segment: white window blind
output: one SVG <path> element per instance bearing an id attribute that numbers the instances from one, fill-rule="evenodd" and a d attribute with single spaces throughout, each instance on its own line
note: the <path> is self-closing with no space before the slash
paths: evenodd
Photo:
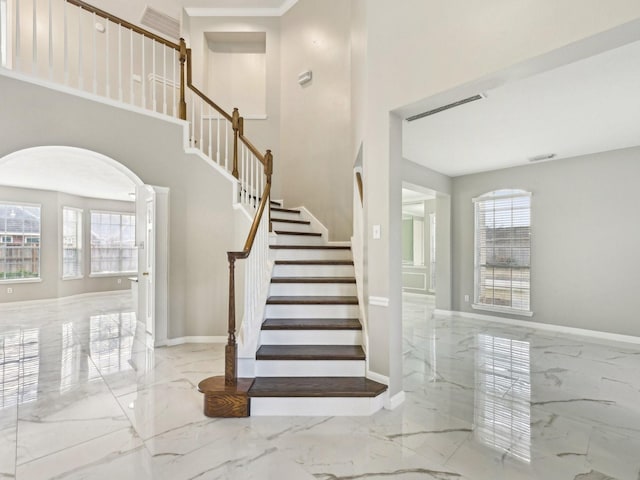
<path id="1" fill-rule="evenodd" d="M 63 278 L 77 278 L 82 276 L 82 210 L 68 207 L 63 207 L 63 274 Z"/>
<path id="2" fill-rule="evenodd" d="M 501 309 L 529 312 L 530 306 L 531 194 L 521 190 L 498 190 L 474 199 L 475 207 L 475 294 L 474 303 L 479 306 L 489 306 Z"/>
<path id="3" fill-rule="evenodd" d="M 0 204 L 0 280 L 40 279 L 40 224 L 41 210 L 40 206 L 35 206 L 12 204 Z"/>
<path id="4" fill-rule="evenodd" d="M 137 253 L 135 245 L 135 216 L 130 214 L 111 212 L 97 212 L 91 211 L 91 274 L 132 273 L 137 271 Z"/>

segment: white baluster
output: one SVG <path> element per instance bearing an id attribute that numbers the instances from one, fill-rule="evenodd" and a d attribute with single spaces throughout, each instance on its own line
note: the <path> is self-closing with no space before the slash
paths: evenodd
<path id="1" fill-rule="evenodd" d="M 92 14 L 92 22 L 93 28 L 91 28 L 92 34 L 92 47 L 93 53 L 92 57 L 93 79 L 93 93 L 96 94 L 97 92 L 97 59 L 96 30 L 95 26 L 96 22 L 96 15 L 94 11 Z"/>
<path id="2" fill-rule="evenodd" d="M 220 164 L 220 125 L 221 117 L 220 113 L 216 111 L 217 121 L 217 133 L 216 154 L 216 161 L 219 166 Z"/>
<path id="3" fill-rule="evenodd" d="M 176 66 L 177 62 L 176 55 L 176 50 L 172 48 L 172 64 L 173 80 L 172 93 L 173 97 L 172 104 L 172 111 L 174 117 L 178 117 L 178 107 L 176 94 L 176 90 L 178 86 L 177 80 L 176 78 L 177 70 Z"/>
<path id="4" fill-rule="evenodd" d="M 82 34 L 82 10 L 78 10 L 78 81 L 79 89 L 83 89 L 84 85 L 83 66 L 83 50 L 82 45 L 83 47 Z"/>
<path id="5" fill-rule="evenodd" d="M 156 76 L 156 48 L 155 50 L 156 42 L 154 39 L 151 39 L 152 45 L 152 81 L 151 85 L 152 89 L 152 101 L 153 111 L 155 112 L 157 111 L 156 84 L 157 79 Z"/>
<path id="6" fill-rule="evenodd" d="M 105 19 L 105 61 L 106 81 L 105 86 L 106 96 L 111 99 L 110 90 L 110 30 L 109 26 L 111 22 Z"/>
<path id="7" fill-rule="evenodd" d="M 133 68 L 134 64 L 133 59 L 134 52 L 133 45 L 133 30 L 129 30 L 130 34 L 130 46 L 129 53 L 130 57 L 129 86 L 129 101 L 131 105 L 135 105 L 133 78 L 134 72 Z"/>
<path id="8" fill-rule="evenodd" d="M 146 81 L 145 77 L 146 73 L 145 60 L 145 36 L 141 35 L 141 39 L 142 49 L 141 48 L 142 56 L 142 63 L 141 61 L 142 68 L 140 77 L 142 86 L 142 107 L 146 109 L 147 108 L 146 99 Z"/>
<path id="9" fill-rule="evenodd" d="M 49 15 L 48 32 L 49 33 L 48 38 L 48 42 L 49 72 L 49 78 L 52 82 L 53 78 L 53 25 L 52 17 L 53 19 L 52 4 L 52 0 L 48 0 L 49 7 L 48 11 Z"/>
<path id="10" fill-rule="evenodd" d="M 255 186 L 254 177 L 254 167 L 255 163 L 254 160 L 254 156 L 252 153 L 249 159 L 250 161 L 250 185 L 252 197 L 251 198 L 251 202 L 250 202 L 254 207 L 255 209 L 256 203 L 256 198 L 257 194 Z"/>
<path id="11" fill-rule="evenodd" d="M 15 41 L 16 63 L 16 68 L 19 72 L 21 63 L 21 32 L 20 9 L 20 0 L 15 0 L 16 17 L 15 24 Z"/>
<path id="12" fill-rule="evenodd" d="M 212 136 L 213 111 L 213 110 L 209 105 L 208 110 L 209 114 L 208 115 L 208 126 L 209 126 L 208 130 L 209 134 L 208 141 L 208 154 L 209 158 L 213 159 L 212 144 L 213 137 Z"/>
<path id="13" fill-rule="evenodd" d="M 118 43 L 118 89 L 119 101 L 122 102 L 123 100 L 122 69 L 122 28 L 121 24 L 118 24 L 118 39 L 117 37 Z"/>
<path id="14" fill-rule="evenodd" d="M 201 104 L 200 113 L 200 150 L 204 153 L 205 153 L 204 144 L 204 123 L 205 119 L 204 116 L 204 103 L 201 99 L 200 102 L 200 106 Z"/>
<path id="15" fill-rule="evenodd" d="M 164 45 L 162 45 L 163 63 L 163 83 L 162 81 L 163 89 L 163 114 L 167 115 L 167 84 L 168 84 L 166 63 L 167 51 L 167 47 Z"/>
<path id="16" fill-rule="evenodd" d="M 63 61 L 64 65 L 64 81 L 65 85 L 68 85 L 69 78 L 68 65 L 68 30 L 67 3 L 65 0 L 63 3 L 63 43 L 64 57 Z"/>
<path id="17" fill-rule="evenodd" d="M 229 144 L 228 140 L 229 136 L 229 123 L 227 120 L 225 123 L 225 170 L 229 171 L 228 162 L 229 159 L 228 154 L 228 148 Z"/>
<path id="18" fill-rule="evenodd" d="M 192 112 L 191 133 L 191 147 L 195 147 L 196 143 L 195 134 L 195 95 L 192 95 L 192 107 L 191 112 Z"/>
<path id="19" fill-rule="evenodd" d="M 37 52 L 37 8 L 36 1 L 38 0 L 33 0 L 33 9 L 32 13 L 33 29 L 32 33 L 33 35 L 32 45 L 33 49 L 32 60 L 32 70 L 35 75 L 37 72 L 38 53 Z"/>

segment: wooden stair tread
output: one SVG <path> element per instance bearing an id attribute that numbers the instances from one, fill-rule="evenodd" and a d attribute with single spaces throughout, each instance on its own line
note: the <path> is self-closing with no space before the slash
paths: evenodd
<path id="1" fill-rule="evenodd" d="M 262 345 L 256 353 L 256 360 L 365 360 L 365 354 L 361 346 L 351 345 Z"/>
<path id="2" fill-rule="evenodd" d="M 274 211 L 286 213 L 300 214 L 301 213 L 300 210 L 283 208 L 281 207 L 271 207 L 271 211 L 273 212 Z"/>
<path id="3" fill-rule="evenodd" d="M 301 283 L 330 284 L 355 284 L 357 280 L 353 277 L 274 277 L 271 279 L 271 283 Z"/>
<path id="4" fill-rule="evenodd" d="M 302 220 L 285 219 L 277 218 L 271 218 L 271 222 L 276 222 L 293 224 L 310 225 L 311 223 L 310 221 Z"/>
<path id="5" fill-rule="evenodd" d="M 283 319 L 279 318 L 267 319 L 262 323 L 262 330 L 362 330 L 362 326 L 357 318 L 342 319 L 338 318 L 305 318 L 295 319 L 287 318 Z"/>
<path id="6" fill-rule="evenodd" d="M 350 266 L 355 264 L 352 260 L 276 260 L 275 263 L 277 265 L 348 265 Z"/>
<path id="7" fill-rule="evenodd" d="M 274 233 L 281 235 L 305 236 L 307 236 L 319 237 L 323 234 L 316 232 L 301 232 L 293 231 L 275 230 Z"/>
<path id="8" fill-rule="evenodd" d="M 363 377 L 257 377 L 248 393 L 249 397 L 375 397 L 387 390 L 387 386 Z"/>
<path id="9" fill-rule="evenodd" d="M 358 298 L 355 296 L 270 296 L 267 300 L 267 305 L 289 305 L 293 304 L 298 305 L 358 305 Z"/>
<path id="10" fill-rule="evenodd" d="M 292 249 L 305 250 L 312 249 L 333 250 L 349 250 L 352 248 L 349 246 L 323 245 L 270 245 L 270 249 Z"/>

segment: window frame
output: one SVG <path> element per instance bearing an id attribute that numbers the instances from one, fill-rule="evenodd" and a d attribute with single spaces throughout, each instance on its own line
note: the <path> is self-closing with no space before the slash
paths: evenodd
<path id="1" fill-rule="evenodd" d="M 507 188 L 503 188 L 490 191 L 472 199 L 473 205 L 474 231 L 474 242 L 473 246 L 474 254 L 473 285 L 473 302 L 471 306 L 473 309 L 515 315 L 533 317 L 533 312 L 531 308 L 532 293 L 531 286 L 532 284 L 531 279 L 532 265 L 531 258 L 532 246 L 531 237 L 533 225 L 532 218 L 532 192 L 523 189 Z M 528 265 L 529 279 L 529 300 L 528 309 L 521 309 L 510 306 L 505 306 L 481 303 L 479 300 L 480 287 L 479 283 L 480 267 L 479 258 L 480 254 L 478 242 L 479 229 L 478 226 L 478 205 L 485 201 L 505 200 L 516 198 L 524 198 L 529 197 L 529 261 Z M 509 280 L 509 285 L 512 286 L 512 280 Z"/>
<path id="2" fill-rule="evenodd" d="M 133 218 L 134 242 L 133 249 L 137 251 L 136 236 L 136 213 L 132 212 L 107 210 L 93 210 L 89 210 L 89 230 L 90 234 L 89 245 L 89 278 L 104 277 L 119 277 L 137 274 L 138 269 L 132 270 L 123 270 L 115 272 L 93 272 L 93 243 L 92 239 L 93 225 L 93 214 L 98 214 L 119 215 L 121 218 L 120 226 L 122 230 L 122 216 L 129 216 Z M 120 254 L 119 261 L 121 267 L 123 258 Z M 136 252 L 135 260 L 137 266 L 137 254 Z M 122 246 L 119 247 L 122 251 Z"/>
<path id="3" fill-rule="evenodd" d="M 81 208 L 69 206 L 63 206 L 60 220 L 61 224 L 61 242 L 60 273 L 61 279 L 65 281 L 70 280 L 76 280 L 84 278 L 84 210 Z M 76 234 L 79 246 L 78 250 L 79 266 L 78 264 L 79 275 L 71 276 L 65 276 L 64 264 L 65 266 L 64 257 L 65 248 L 64 241 L 65 236 L 64 233 L 64 226 L 65 220 L 64 216 L 65 210 L 75 211 L 78 215 L 77 220 L 78 218 L 77 229 Z"/>
<path id="4" fill-rule="evenodd" d="M 0 284 L 37 283 L 42 282 L 42 223 L 43 211 L 42 204 L 38 203 L 16 201 L 0 200 L 0 205 L 12 205 L 17 207 L 38 208 L 39 210 L 39 231 L 38 235 L 40 240 L 37 247 L 38 253 L 38 258 L 37 277 L 17 278 L 0 278 Z M 6 242 L 8 243 L 13 243 L 15 235 L 7 233 L 0 235 L 0 237 L 11 237 L 13 242 Z M 24 231 L 22 236 L 25 238 L 37 236 L 32 233 L 25 234 Z"/>

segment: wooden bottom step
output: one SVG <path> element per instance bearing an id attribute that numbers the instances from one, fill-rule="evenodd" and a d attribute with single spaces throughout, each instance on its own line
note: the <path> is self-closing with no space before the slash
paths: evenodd
<path id="1" fill-rule="evenodd" d="M 258 350 L 256 354 L 256 360 L 283 360 L 287 361 L 296 360 L 333 360 L 337 361 L 350 360 L 356 360 L 360 361 L 365 360 L 365 354 L 361 346 L 351 345 L 262 345 Z"/>
<path id="2" fill-rule="evenodd" d="M 363 377 L 258 377 L 254 382 L 248 393 L 249 397 L 374 397 L 386 391 L 387 386 Z"/>

